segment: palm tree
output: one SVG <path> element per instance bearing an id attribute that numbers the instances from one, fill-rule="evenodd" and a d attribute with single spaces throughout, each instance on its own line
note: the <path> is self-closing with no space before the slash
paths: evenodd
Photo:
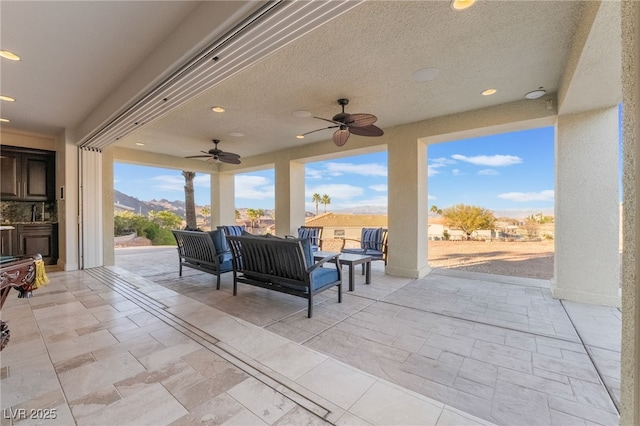
<path id="1" fill-rule="evenodd" d="M 255 222 L 259 217 L 258 210 L 252 208 L 248 208 L 246 212 L 246 213 L 249 218 L 251 222 L 251 228 L 254 228 Z"/>
<path id="2" fill-rule="evenodd" d="M 324 194 L 321 199 L 321 203 L 324 204 L 324 213 L 326 213 L 327 205 L 331 203 L 331 201 L 330 197 L 326 194 Z"/>
<path id="3" fill-rule="evenodd" d="M 261 216 L 262 218 L 265 214 L 265 213 L 264 209 L 258 209 L 256 210 L 258 223 L 258 228 L 260 228 L 261 224 Z"/>
<path id="4" fill-rule="evenodd" d="M 436 214 L 440 215 L 442 214 L 442 210 L 437 207 L 438 206 L 432 205 L 431 209 L 430 207 L 430 212 Z"/>
<path id="5" fill-rule="evenodd" d="M 312 202 L 316 203 L 315 204 L 316 212 L 316 217 L 318 214 L 318 204 L 323 201 L 319 193 L 314 193 L 312 197 Z"/>
<path id="6" fill-rule="evenodd" d="M 185 180 L 185 184 L 184 188 L 185 192 L 185 207 L 186 225 L 188 229 L 197 229 L 197 224 L 195 208 L 194 189 L 193 181 L 196 175 L 196 172 L 182 171 L 182 175 L 184 176 Z"/>

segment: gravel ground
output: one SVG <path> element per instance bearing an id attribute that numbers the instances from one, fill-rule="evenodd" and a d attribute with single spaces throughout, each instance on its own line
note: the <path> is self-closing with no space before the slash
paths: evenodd
<path id="1" fill-rule="evenodd" d="M 553 278 L 554 258 L 554 241 L 527 242 L 479 241 L 428 241 L 429 266 L 433 268 L 447 268 L 478 272 L 521 277 L 544 279 L 549 279 Z"/>
<path id="2" fill-rule="evenodd" d="M 533 242 L 473 241 L 428 241 L 429 266 L 433 268 L 445 268 L 512 276 L 543 279 L 549 279 L 553 278 L 554 258 L 554 241 Z M 325 240 L 323 248 L 326 251 L 340 251 L 342 240 Z M 138 237 L 118 247 L 144 246 L 152 244 L 148 239 Z"/>

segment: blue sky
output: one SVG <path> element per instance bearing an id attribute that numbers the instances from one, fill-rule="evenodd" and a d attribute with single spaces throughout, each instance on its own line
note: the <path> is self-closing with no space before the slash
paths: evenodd
<path id="1" fill-rule="evenodd" d="M 493 210 L 540 210 L 553 208 L 554 190 L 554 129 L 547 127 L 428 146 L 428 173 L 429 207 L 433 205 L 443 208 L 459 203 L 478 205 Z M 387 207 L 387 155 L 385 151 L 361 156 L 306 164 L 306 209 L 315 212 L 315 205 L 310 201 L 313 193 L 330 195 L 329 212 L 361 206 Z M 144 201 L 155 199 L 182 200 L 184 196 L 184 179 L 179 171 L 115 163 L 114 168 L 114 185 L 116 190 Z M 236 208 L 246 207 L 269 209 L 274 208 L 274 170 L 266 170 L 236 176 Z M 198 173 L 195 180 L 195 196 L 197 205 L 209 205 L 209 177 Z"/>

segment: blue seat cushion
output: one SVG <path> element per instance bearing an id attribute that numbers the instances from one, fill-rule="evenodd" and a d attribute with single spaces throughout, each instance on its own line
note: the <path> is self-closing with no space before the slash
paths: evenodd
<path id="1" fill-rule="evenodd" d="M 365 253 L 365 249 L 361 248 L 346 248 L 341 251 L 343 253 L 362 255 L 366 254 Z"/>
<path id="2" fill-rule="evenodd" d="M 311 280 L 310 287 L 312 291 L 315 291 L 332 284 L 338 281 L 338 271 L 334 268 L 323 268 L 321 267 L 314 270 L 311 274 Z M 276 279 L 272 281 L 284 287 L 287 287 L 295 290 L 307 292 L 308 290 L 306 286 L 296 285 L 282 282 Z"/>
<path id="3" fill-rule="evenodd" d="M 316 290 L 335 282 L 339 280 L 337 268 L 328 268 L 320 267 L 311 272 L 311 286 L 312 290 Z"/>
<path id="4" fill-rule="evenodd" d="M 229 259 L 220 262 L 220 272 L 228 272 L 232 270 L 233 270 L 233 264 L 231 260 L 231 255 L 229 252 Z"/>

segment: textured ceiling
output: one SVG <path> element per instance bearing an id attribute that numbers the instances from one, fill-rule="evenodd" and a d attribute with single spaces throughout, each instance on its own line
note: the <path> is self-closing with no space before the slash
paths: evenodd
<path id="1" fill-rule="evenodd" d="M 479 1 L 468 11 L 454 12 L 447 1 L 371 1 L 363 3 L 286 46 L 156 121 L 149 123 L 118 142 L 118 146 L 182 157 L 212 148 L 211 138 L 221 139 L 220 149 L 239 153 L 245 157 L 331 138 L 332 130 L 317 132 L 300 141 L 295 135 L 326 126 L 326 122 L 311 118 L 295 118 L 291 112 L 308 109 L 313 115 L 329 118 L 341 110 L 335 100 L 344 97 L 351 99 L 345 111 L 371 113 L 379 117 L 377 125 L 384 128 L 520 100 L 527 92 L 544 86 L 550 98 L 561 88 L 569 59 L 576 57 L 576 30 L 589 31 L 590 25 L 582 23 L 586 3 L 596 4 L 591 9 L 597 12 L 597 2 L 559 1 Z M 127 49 L 127 57 L 117 60 L 119 69 L 93 73 L 96 89 L 85 87 L 86 71 L 78 77 L 78 87 L 67 90 L 80 105 L 64 104 L 65 114 L 83 119 L 77 110 L 87 112 L 102 95 L 93 97 L 95 91 L 104 92 L 142 59 Z M 585 36 L 591 51 L 606 55 L 599 65 L 597 85 L 607 85 L 601 78 L 619 65 L 607 61 L 606 53 L 620 48 L 605 43 L 616 43 L 606 25 L 620 25 L 606 20 L 593 34 Z M 150 43 L 168 32 L 180 19 L 159 14 L 160 25 L 153 24 L 140 27 Z M 602 96 L 580 99 L 580 108 L 610 106 L 620 96 L 615 90 L 603 90 Z M 436 67 L 440 73 L 434 81 L 413 82 L 412 74 L 423 67 Z M 574 74 L 582 80 L 574 88 L 587 87 L 591 84 L 589 72 L 581 68 Z M 175 16 L 188 13 L 192 6 L 177 2 Z M 498 89 L 494 96 L 481 96 L 480 92 L 488 88 Z M 211 111 L 213 105 L 225 106 L 226 113 L 216 114 Z M 577 67 L 588 58 L 578 49 Z M 6 79 L 2 72 L 3 89 L 17 83 Z M 84 44 L 82 37 L 60 42 Z M 243 137 L 229 136 L 233 132 L 244 133 Z M 151 13 L 142 6 L 139 13 Z M 42 103 L 51 107 L 51 98 Z"/>

